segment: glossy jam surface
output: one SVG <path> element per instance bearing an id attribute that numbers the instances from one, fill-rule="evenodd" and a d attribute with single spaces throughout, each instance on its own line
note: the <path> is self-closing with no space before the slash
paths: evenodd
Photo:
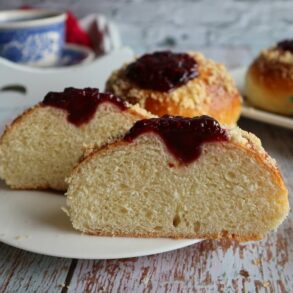
<path id="1" fill-rule="evenodd" d="M 199 75 L 198 70 L 198 65 L 194 59 L 190 55 L 182 53 L 173 53 L 169 51 L 162 51 L 144 55 L 131 64 L 130 63 L 126 69 L 125 74 L 126 78 L 127 78 L 138 86 L 143 89 L 148 89 L 163 92 L 167 92 L 186 84 L 189 80 L 193 79 Z"/>
<path id="2" fill-rule="evenodd" d="M 168 149 L 180 163 L 187 164 L 192 162 L 200 156 L 202 145 L 207 142 L 215 142 L 228 141 L 228 135 L 226 130 L 222 128 L 218 122 L 209 116 L 203 116 L 192 118 L 185 118 L 177 116 L 170 116 L 166 115 L 162 117 L 137 121 L 126 135 L 124 140 L 131 142 L 137 137 L 148 132 L 153 132 L 159 135 L 166 145 Z"/>
<path id="3" fill-rule="evenodd" d="M 100 93 L 98 89 L 92 88 L 77 89 L 70 87 L 72 88 L 67 88 L 62 92 L 49 92 L 45 97 L 42 103 L 43 105 L 50 106 L 62 109 L 68 112 L 68 116 L 67 117 L 68 121 L 78 126 L 89 122 L 93 117 L 97 109 L 98 105 L 104 102 L 109 102 L 124 110 L 126 107 L 125 103 L 119 98 L 109 93 Z"/>
<path id="4" fill-rule="evenodd" d="M 278 43 L 277 44 L 277 48 L 284 51 L 288 51 L 292 53 L 293 53 L 293 40 L 284 40 Z"/>

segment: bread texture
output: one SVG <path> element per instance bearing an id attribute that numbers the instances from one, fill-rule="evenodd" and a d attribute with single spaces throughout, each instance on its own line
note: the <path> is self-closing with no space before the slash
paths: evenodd
<path id="1" fill-rule="evenodd" d="M 152 116 L 135 105 L 123 111 L 113 104 L 108 102 L 104 102 L 99 105 L 94 116 L 89 122 L 79 126 L 74 125 L 67 120 L 67 114 L 64 110 L 49 106 L 46 106 L 41 103 L 26 111 L 14 120 L 11 125 L 7 127 L 1 138 L 0 145 L 0 176 L 11 188 L 20 189 L 50 189 L 63 191 L 67 189 L 67 185 L 64 179 L 68 176 L 83 153 L 83 148 L 87 145 L 95 144 L 101 146 L 123 135 L 133 124 L 137 120 Z"/>
<path id="2" fill-rule="evenodd" d="M 235 125 L 241 113 L 241 97 L 230 75 L 224 66 L 204 57 L 201 53 L 194 52 L 190 52 L 189 55 L 196 60 L 198 67 L 199 75 L 185 84 L 174 90 L 169 92 L 161 92 L 152 90 L 142 89 L 126 78 L 124 74 L 128 64 L 125 65 L 117 71 L 113 72 L 107 82 L 106 87 L 107 91 L 114 93 L 132 104 L 138 103 L 142 107 L 154 114 L 160 116 L 167 114 L 189 117 L 193 117 L 203 115 L 208 115 L 214 118 L 223 124 L 228 125 Z"/>
<path id="3" fill-rule="evenodd" d="M 263 50 L 250 66 L 246 74 L 245 89 L 245 94 L 249 103 L 261 109 L 280 114 L 292 116 L 293 114 L 293 53 L 288 51 L 285 52 L 275 47 L 269 49 Z"/>
<path id="4" fill-rule="evenodd" d="M 270 231 L 277 228 L 285 218 L 289 212 L 288 194 L 281 175 L 275 163 L 263 149 L 258 138 L 238 128 L 227 129 L 229 137 L 228 142 L 203 143 L 201 154 L 198 159 L 187 165 L 179 164 L 177 159 L 168 151 L 161 137 L 153 132 L 142 134 L 131 142 L 122 140 L 94 150 L 76 167 L 68 179 L 69 187 L 67 193 L 67 212 L 75 229 L 88 234 L 106 236 L 149 237 L 186 238 L 198 238 L 213 239 L 226 238 L 240 241 L 257 240 L 262 238 Z"/>

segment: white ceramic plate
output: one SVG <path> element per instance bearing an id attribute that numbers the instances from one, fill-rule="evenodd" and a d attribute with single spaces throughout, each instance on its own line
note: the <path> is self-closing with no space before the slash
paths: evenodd
<path id="1" fill-rule="evenodd" d="M 3 182 L 0 182 L 0 241 L 25 250 L 47 255 L 71 258 L 90 259 L 106 259 L 136 257 L 164 252 L 188 246 L 202 240 L 149 239 L 101 237 L 82 235 L 73 229 L 68 218 L 60 208 L 65 205 L 64 195 L 51 192 L 27 191 L 13 191 L 6 187 Z M 24 108 L 41 100 L 44 94 L 49 90 L 60 90 L 67 86 L 83 87 L 88 86 L 97 86 L 102 88 L 109 73 L 131 59 L 134 54 L 128 49 L 121 49 L 84 66 L 69 68 L 43 70 L 25 67 L 0 60 L 0 88 L 10 84 L 20 84 L 26 88 L 26 94 L 18 94 L 14 92 L 4 91 L 0 92 L 0 129 L 3 128 L 4 123 L 10 120 Z"/>
<path id="2" fill-rule="evenodd" d="M 0 188 L 0 240 L 5 243 L 21 249 L 52 256 L 83 259 L 103 259 L 124 258 L 148 255 L 164 252 L 188 246 L 195 243 L 201 241 L 199 240 L 148 239 L 128 238 L 102 237 L 83 235 L 73 229 L 68 217 L 60 208 L 65 205 L 65 199 L 63 195 L 50 192 L 28 191 L 15 191 L 9 190 L 1 181 Z"/>
<path id="3" fill-rule="evenodd" d="M 253 107 L 244 102 L 241 115 L 248 118 L 267 123 L 279 126 L 288 128 L 293 129 L 293 118 L 283 116 L 265 111 L 260 110 Z M 244 89 L 244 85 L 245 75 L 247 68 L 239 68 L 241 69 L 232 70 L 231 73 L 233 77 L 236 82 L 236 84 L 242 95 L 245 95 Z"/>

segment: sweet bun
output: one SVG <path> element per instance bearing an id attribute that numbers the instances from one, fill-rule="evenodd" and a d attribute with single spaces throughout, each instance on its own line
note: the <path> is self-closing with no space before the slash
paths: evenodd
<path id="1" fill-rule="evenodd" d="M 234 82 L 224 66 L 204 57 L 202 54 L 193 52 L 186 54 L 173 53 L 168 51 L 144 55 L 132 63 L 124 65 L 122 68 L 112 73 L 106 84 L 106 89 L 133 104 L 137 103 L 142 107 L 154 114 L 160 116 L 166 114 L 192 117 L 205 114 L 213 117 L 223 124 L 230 125 L 235 125 L 240 115 L 241 107 L 241 98 L 239 93 L 235 86 Z"/>
<path id="2" fill-rule="evenodd" d="M 213 119 L 207 116 L 188 118 L 164 116 L 159 118 L 137 121 L 123 139 L 93 151 L 76 167 L 68 180 L 69 186 L 67 193 L 67 212 L 75 229 L 85 233 L 106 236 L 192 238 L 229 238 L 241 241 L 261 239 L 268 232 L 278 227 L 288 214 L 288 193 L 276 164 L 263 149 L 259 140 L 254 135 L 237 128 L 224 129 Z"/>
<path id="3" fill-rule="evenodd" d="M 280 42 L 275 46 L 271 48 L 263 50 L 250 66 L 246 74 L 245 91 L 248 102 L 261 109 L 285 115 L 293 115 L 293 40 L 285 41 Z"/>
<path id="4" fill-rule="evenodd" d="M 18 189 L 43 189 L 66 190 L 67 186 L 64 180 L 70 173 L 83 153 L 84 145 L 96 144 L 100 146 L 112 141 L 118 137 L 123 136 L 135 121 L 151 116 L 138 107 L 128 107 L 123 101 L 111 94 L 102 94 L 96 89 L 87 88 L 82 90 L 67 88 L 63 93 L 48 93 L 43 102 L 28 110 L 14 120 L 1 137 L 0 146 L 0 176 L 10 187 Z"/>

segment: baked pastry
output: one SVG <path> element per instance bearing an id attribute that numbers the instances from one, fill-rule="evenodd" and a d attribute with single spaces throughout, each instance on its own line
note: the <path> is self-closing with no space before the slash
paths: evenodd
<path id="1" fill-rule="evenodd" d="M 241 241 L 261 239 L 268 231 L 277 228 L 288 214 L 288 194 L 280 173 L 275 163 L 263 149 L 258 138 L 238 128 L 225 129 L 215 120 L 207 116 L 188 118 L 164 116 L 160 118 L 138 121 L 121 140 L 95 150 L 91 153 L 76 167 L 68 180 L 69 184 L 67 195 L 67 210 L 74 228 L 87 234 L 139 237 L 204 238 L 229 238 Z"/>
<path id="2" fill-rule="evenodd" d="M 43 189 L 66 190 L 67 186 L 64 180 L 70 173 L 73 167 L 78 161 L 83 152 L 83 145 L 92 144 L 103 145 L 125 134 L 135 121 L 144 118 L 151 116 L 138 107 L 129 107 L 120 99 L 111 94 L 101 93 L 96 89 L 90 88 L 80 89 L 68 88 L 61 92 L 51 92 L 46 95 L 43 101 L 16 118 L 3 134 L 0 144 L 0 176 L 10 187 L 20 189 Z"/>
<path id="3" fill-rule="evenodd" d="M 230 75 L 224 66 L 204 57 L 202 54 L 193 52 L 187 53 L 173 53 L 169 51 L 164 51 L 145 55 L 139 58 L 132 63 L 124 65 L 122 68 L 112 73 L 106 84 L 106 89 L 133 104 L 137 103 L 142 107 L 154 114 L 160 116 L 165 114 L 176 115 L 191 117 L 202 115 L 208 115 L 213 117 L 223 124 L 230 125 L 236 124 L 240 114 L 241 108 L 241 97 Z"/>
<path id="4" fill-rule="evenodd" d="M 271 48 L 263 50 L 250 66 L 246 74 L 245 93 L 249 102 L 253 105 L 262 109 L 273 112 L 285 115 L 293 115 L 293 40 L 286 40 L 281 42 L 280 42 L 275 46 Z"/>

